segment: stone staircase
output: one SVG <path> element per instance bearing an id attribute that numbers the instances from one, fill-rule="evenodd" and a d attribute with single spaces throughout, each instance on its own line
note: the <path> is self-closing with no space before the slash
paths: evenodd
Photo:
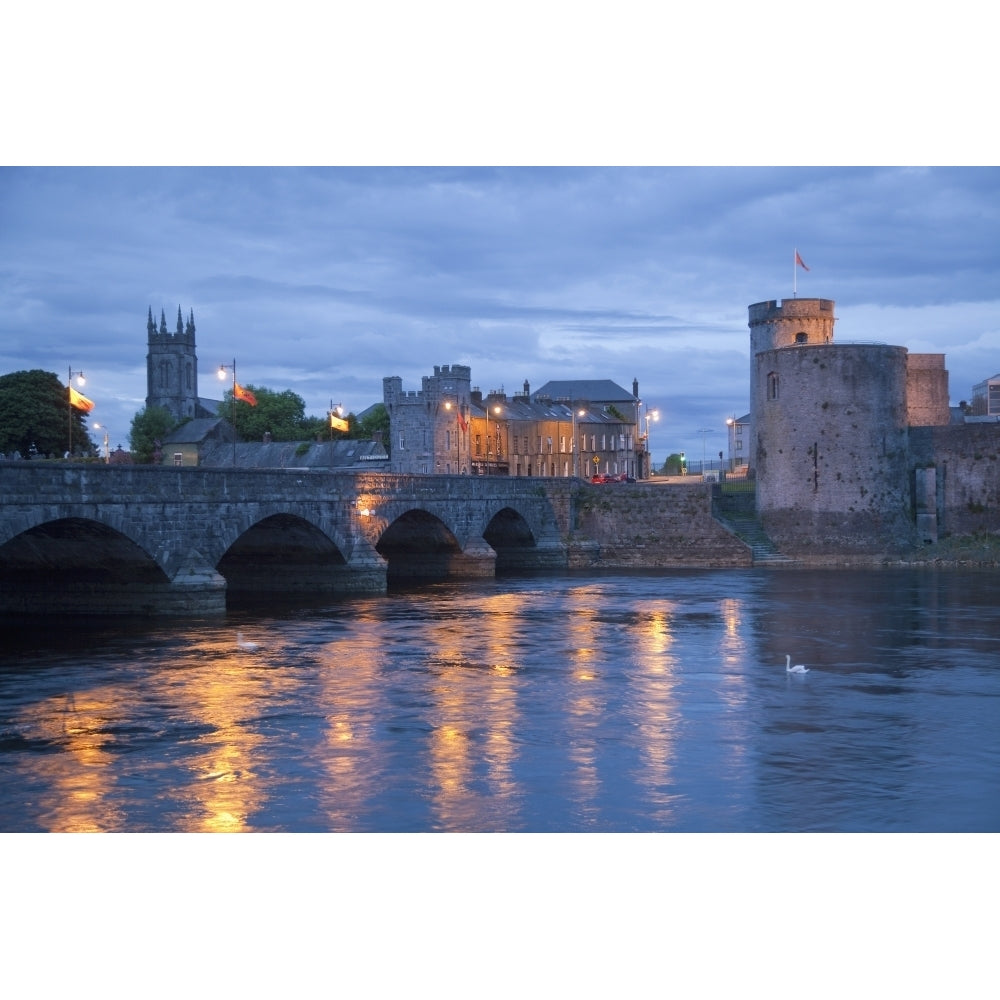
<path id="1" fill-rule="evenodd" d="M 751 549 L 753 565 L 793 565 L 797 561 L 779 552 L 759 522 L 755 510 L 755 493 L 751 490 L 733 493 L 723 491 L 721 487 L 713 488 L 712 509 L 713 516 Z"/>

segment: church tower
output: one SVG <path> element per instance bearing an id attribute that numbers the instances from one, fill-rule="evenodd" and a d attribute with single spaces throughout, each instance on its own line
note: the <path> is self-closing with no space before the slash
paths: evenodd
<path id="1" fill-rule="evenodd" d="M 169 333 L 162 309 L 159 329 L 154 323 L 150 305 L 147 322 L 148 345 L 147 362 L 147 388 L 146 407 L 162 407 L 168 410 L 176 420 L 196 417 L 198 408 L 197 361 L 195 350 L 195 327 L 192 309 L 185 325 L 178 305 L 176 333 Z"/>

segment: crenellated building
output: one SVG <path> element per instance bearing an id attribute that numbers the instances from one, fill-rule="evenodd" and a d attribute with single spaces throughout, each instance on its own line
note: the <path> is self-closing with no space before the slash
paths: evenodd
<path id="1" fill-rule="evenodd" d="M 522 392 L 509 396 L 501 389 L 484 393 L 471 385 L 471 369 L 465 365 L 435 366 L 433 375 L 423 377 L 421 391 L 405 392 L 398 376 L 383 379 L 383 400 L 390 418 L 392 472 L 553 477 L 608 475 L 634 476 L 636 467 L 636 432 L 634 400 L 609 381 L 550 383 L 533 395 L 526 381 Z M 546 389 L 556 386 L 563 396 L 554 399 Z M 589 391 L 611 398 L 586 398 Z"/>
<path id="2" fill-rule="evenodd" d="M 999 435 L 991 450 L 972 444 L 973 428 L 957 428 L 949 436 L 935 432 L 950 425 L 948 375 L 942 354 L 913 354 L 903 347 L 871 342 L 834 342 L 834 303 L 826 298 L 760 302 L 749 307 L 751 354 L 750 466 L 756 479 L 756 509 L 766 531 L 786 549 L 840 551 L 870 547 L 873 537 L 897 546 L 933 542 L 956 523 L 954 497 L 962 496 L 966 506 L 996 515 L 1000 490 Z M 993 522 L 988 516 L 980 520 L 985 529 Z"/>

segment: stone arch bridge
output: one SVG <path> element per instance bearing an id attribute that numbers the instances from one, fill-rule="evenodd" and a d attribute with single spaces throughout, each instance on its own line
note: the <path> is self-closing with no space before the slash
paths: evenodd
<path id="1" fill-rule="evenodd" d="M 229 598 L 384 591 L 392 578 L 484 577 L 501 570 L 554 569 L 567 566 L 574 480 L 501 477 L 411 476 L 295 470 L 236 470 L 82 465 L 25 462 L 0 466 L 0 613 L 8 615 L 61 613 L 171 615 L 224 613 Z"/>

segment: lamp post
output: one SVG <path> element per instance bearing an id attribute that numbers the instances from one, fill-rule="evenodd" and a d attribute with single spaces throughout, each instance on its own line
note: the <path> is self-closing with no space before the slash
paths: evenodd
<path id="1" fill-rule="evenodd" d="M 109 433 L 109 429 L 105 426 L 95 422 L 94 427 L 95 430 L 103 430 L 104 434 L 104 440 L 105 460 L 106 464 L 110 464 Z"/>
<path id="2" fill-rule="evenodd" d="M 330 408 L 328 412 L 328 421 L 330 429 L 330 440 L 333 441 L 334 423 L 334 418 L 341 418 L 342 416 L 343 408 L 342 403 L 336 403 L 335 405 L 331 399 Z"/>
<path id="3" fill-rule="evenodd" d="M 237 383 L 236 362 L 235 357 L 231 365 L 220 364 L 218 371 L 218 377 L 221 381 L 226 379 L 226 371 L 231 369 L 232 373 L 232 404 L 231 408 L 232 412 L 233 446 L 233 467 L 236 467 L 236 428 L 235 413 L 236 391 Z"/>
<path id="4" fill-rule="evenodd" d="M 68 372 L 68 390 L 67 394 L 68 410 L 68 454 L 72 457 L 72 394 L 71 390 L 73 377 L 76 376 L 80 386 L 85 385 L 85 377 L 82 371 L 74 372 L 69 365 Z"/>
<path id="5" fill-rule="evenodd" d="M 651 419 L 655 422 L 659 420 L 660 415 L 658 410 L 654 409 L 650 411 L 647 404 L 645 416 L 645 443 L 647 471 L 647 479 L 652 468 L 651 457 L 649 433 L 649 424 Z"/>
<path id="6" fill-rule="evenodd" d="M 578 410 L 574 408 L 572 412 L 572 451 L 574 456 L 573 465 L 573 473 L 576 478 L 580 476 L 579 462 L 578 433 L 578 418 L 585 416 L 587 411 L 582 408 Z"/>
<path id="7" fill-rule="evenodd" d="M 734 415 L 726 419 L 727 429 L 727 443 L 729 454 L 728 469 L 731 474 L 735 467 L 734 462 L 735 450 L 736 419 Z"/>
<path id="8" fill-rule="evenodd" d="M 703 445 L 703 457 L 701 469 L 702 477 L 705 473 L 706 455 L 706 445 L 707 435 L 714 432 L 708 428 L 702 428 L 697 431 L 702 437 Z"/>
<path id="9" fill-rule="evenodd" d="M 486 416 L 486 474 L 489 475 L 491 466 L 490 455 L 490 434 L 489 425 L 490 407 L 488 403 L 485 408 Z M 495 406 L 493 409 L 495 414 L 499 415 L 501 412 L 501 406 Z"/>

